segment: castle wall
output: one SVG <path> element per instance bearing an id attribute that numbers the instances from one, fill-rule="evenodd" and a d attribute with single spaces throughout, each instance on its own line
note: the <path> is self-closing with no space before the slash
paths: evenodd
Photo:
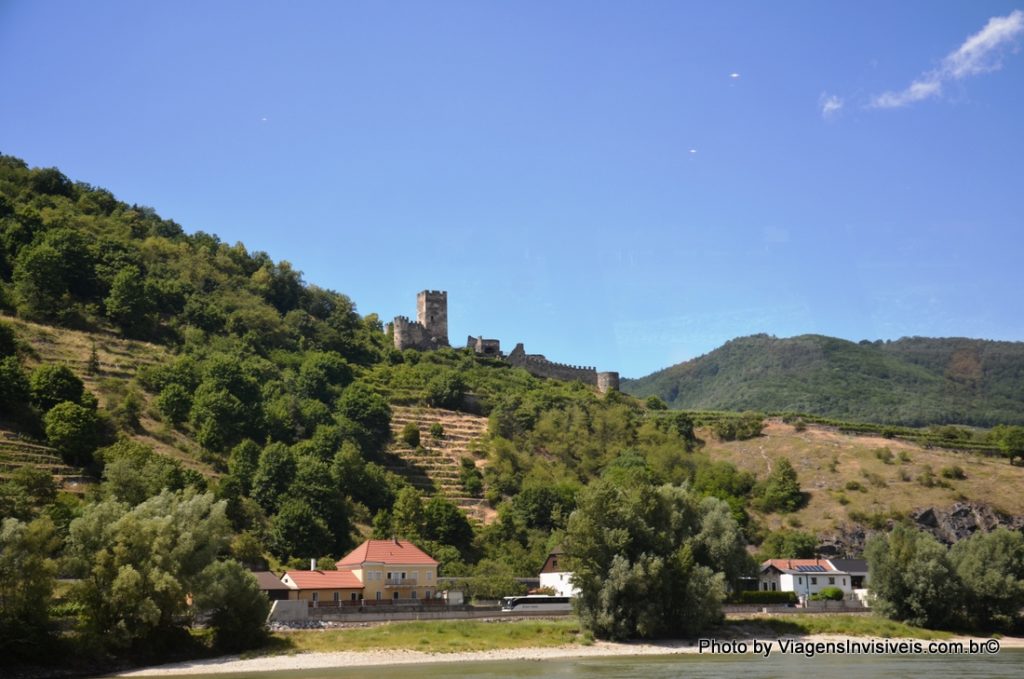
<path id="1" fill-rule="evenodd" d="M 522 343 L 518 343 L 512 353 L 506 357 L 506 361 L 514 366 L 523 368 L 535 376 L 570 381 L 578 381 L 594 386 L 598 386 L 598 375 L 595 367 L 583 366 L 576 366 L 548 361 L 542 354 L 526 354 Z"/>

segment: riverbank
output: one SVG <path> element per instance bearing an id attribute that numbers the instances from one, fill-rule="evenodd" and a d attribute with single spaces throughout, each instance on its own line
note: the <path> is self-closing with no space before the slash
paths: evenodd
<path id="1" fill-rule="evenodd" d="M 120 677 L 161 677 L 231 673 L 251 673 L 342 668 L 490 661 L 538 661 L 575 658 L 650 656 L 710 653 L 694 640 L 623 643 L 584 640 L 545 647 L 492 648 L 487 650 L 447 652 L 432 652 L 404 649 L 308 651 L 250 657 L 233 656 L 173 664 L 121 673 Z M 769 627 L 759 627 L 756 621 L 746 621 L 742 626 L 726 625 L 718 639 L 729 642 L 745 642 L 752 653 L 752 639 L 773 643 L 772 653 L 783 653 L 778 643 L 780 639 L 797 640 L 801 642 L 842 642 L 851 638 L 863 642 L 881 637 L 835 634 L 780 634 Z M 1024 638 L 1008 637 L 998 640 L 1001 649 L 1024 649 Z M 947 634 L 931 638 L 943 643 L 960 641 L 968 645 L 972 637 L 956 637 Z M 927 639 L 909 637 L 905 638 L 888 638 L 889 645 L 901 642 L 929 644 Z M 991 641 L 983 638 L 974 638 L 975 642 Z"/>

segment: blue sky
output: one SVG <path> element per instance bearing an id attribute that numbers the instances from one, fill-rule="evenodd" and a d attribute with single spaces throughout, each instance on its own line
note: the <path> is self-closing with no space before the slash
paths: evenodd
<path id="1" fill-rule="evenodd" d="M 559 361 L 593 365 L 635 377 L 706 352 L 733 337 L 762 331 L 784 337 L 813 331 L 857 340 L 918 335 L 1024 340 L 1022 201 L 1024 194 L 1024 2 L 699 3 L 669 2 L 27 2 L 0 1 L 0 151 L 109 189 L 122 200 L 152 206 L 190 231 L 203 230 L 292 262 L 310 282 L 350 294 L 362 313 L 413 314 L 418 289 L 448 289 L 451 340 L 481 333 Z"/>

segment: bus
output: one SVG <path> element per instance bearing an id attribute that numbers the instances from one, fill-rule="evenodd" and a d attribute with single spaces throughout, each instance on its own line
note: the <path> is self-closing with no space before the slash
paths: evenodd
<path id="1" fill-rule="evenodd" d="M 502 611 L 572 611 L 571 599 L 566 597 L 543 595 L 527 595 L 525 596 L 503 597 L 501 605 Z"/>

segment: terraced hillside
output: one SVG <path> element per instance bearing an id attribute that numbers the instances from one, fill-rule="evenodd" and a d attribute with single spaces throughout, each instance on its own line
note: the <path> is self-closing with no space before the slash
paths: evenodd
<path id="1" fill-rule="evenodd" d="M 166 361 L 170 355 L 167 349 L 152 343 L 123 339 L 109 333 L 80 331 L 43 325 L 0 314 L 0 319 L 14 327 L 19 339 L 32 348 L 26 364 L 30 367 L 43 363 L 66 364 L 80 377 L 88 390 L 99 398 L 102 405 L 109 411 L 132 389 L 131 382 L 140 368 Z M 130 437 L 151 447 L 159 453 L 178 460 L 187 467 L 195 469 L 206 475 L 213 474 L 209 466 L 198 461 L 199 447 L 192 439 L 180 432 L 170 430 L 146 414 L 151 399 L 142 389 L 133 390 L 144 405 L 139 427 Z"/>
<path id="2" fill-rule="evenodd" d="M 45 470 L 54 475 L 54 479 L 60 489 L 68 492 L 84 493 L 87 487 L 96 481 L 86 475 L 82 469 L 68 466 L 63 463 L 59 454 L 54 449 L 24 440 L 16 433 L 0 430 L 0 479 L 7 478 L 16 470 L 23 467 L 32 467 Z"/>
<path id="3" fill-rule="evenodd" d="M 486 434 L 488 418 L 460 412 L 426 407 L 393 406 L 391 423 L 392 441 L 386 452 L 388 468 L 428 495 L 440 494 L 452 500 L 473 518 L 486 523 L 493 519 L 495 514 L 482 499 L 469 497 L 459 480 L 462 458 L 472 459 L 479 468 L 485 461 L 474 459 L 472 444 Z M 401 431 L 409 423 L 416 423 L 421 433 L 420 449 L 412 449 L 401 441 Z M 435 438 L 429 433 L 432 424 L 440 424 L 445 432 L 441 438 Z"/>

